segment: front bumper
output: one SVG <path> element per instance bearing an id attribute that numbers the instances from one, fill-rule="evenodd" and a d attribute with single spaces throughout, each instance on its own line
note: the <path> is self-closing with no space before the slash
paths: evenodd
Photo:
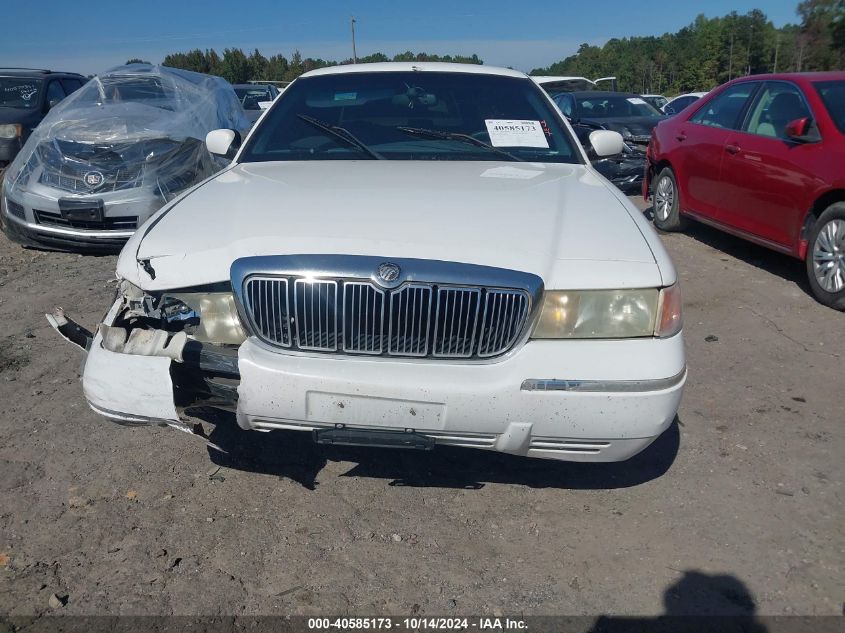
<path id="1" fill-rule="evenodd" d="M 135 227 L 139 226 L 164 203 L 148 187 L 88 196 L 73 195 L 39 185 L 38 193 L 26 192 L 12 196 L 10 187 L 6 186 L 2 196 L 15 205 L 17 212 L 13 213 L 4 200 L 0 209 L 4 230 L 11 240 L 30 246 L 43 246 L 66 250 L 84 249 L 111 252 L 119 250 L 137 229 L 98 229 L 63 226 L 43 219 L 39 214 L 46 217 L 61 217 L 60 197 L 84 202 L 87 198 L 102 202 L 105 218 L 134 218 Z"/>
<path id="2" fill-rule="evenodd" d="M 307 431 L 330 428 L 411 431 L 434 439 L 436 443 L 495 450 L 527 456 L 576 461 L 620 461 L 633 456 L 654 441 L 675 419 L 686 375 L 682 334 L 668 339 L 641 339 L 610 341 L 532 341 L 498 362 L 468 363 L 400 360 L 276 353 L 250 338 L 238 350 L 239 385 L 232 403 L 240 427 L 255 430 L 288 429 Z M 183 391 L 174 368 L 181 366 L 167 358 L 128 355 L 103 349 L 98 333 L 91 344 L 82 381 L 86 398 L 96 412 L 125 423 L 181 423 L 175 395 Z M 115 317 L 116 303 L 105 322 Z"/>

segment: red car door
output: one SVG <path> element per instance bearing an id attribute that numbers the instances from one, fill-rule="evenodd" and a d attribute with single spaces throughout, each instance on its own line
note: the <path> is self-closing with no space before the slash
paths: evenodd
<path id="1" fill-rule="evenodd" d="M 785 81 L 769 81 L 757 94 L 740 130 L 730 134 L 724 148 L 721 182 L 722 199 L 717 220 L 730 226 L 791 250 L 797 239 L 806 209 L 806 192 L 816 190 L 815 177 L 811 168 L 824 148 L 821 142 L 798 143 L 786 137 L 785 128 L 790 121 L 813 116 L 804 96 L 795 84 Z"/>
<path id="2" fill-rule="evenodd" d="M 672 121 L 673 146 L 671 157 L 679 183 L 684 211 L 715 219 L 723 196 L 720 185 L 721 166 L 725 146 L 729 136 L 738 125 L 739 114 L 760 82 L 747 82 L 731 86 L 711 97 L 697 101 L 698 109 L 684 121 Z"/>

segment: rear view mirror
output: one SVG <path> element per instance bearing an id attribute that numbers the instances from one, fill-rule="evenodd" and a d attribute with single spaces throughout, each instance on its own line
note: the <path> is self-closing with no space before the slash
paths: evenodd
<path id="1" fill-rule="evenodd" d="M 624 149 L 624 141 L 622 135 L 617 132 L 609 130 L 596 130 L 590 133 L 589 138 L 593 150 L 598 157 L 606 157 L 621 154 Z"/>
<path id="2" fill-rule="evenodd" d="M 240 144 L 240 135 L 236 131 L 229 129 L 216 129 L 208 133 L 205 140 L 206 146 L 210 153 L 226 157 L 233 157 Z"/>
<path id="3" fill-rule="evenodd" d="M 785 136 L 789 139 L 801 143 L 814 142 L 818 140 L 818 135 L 814 132 L 812 119 L 809 117 L 803 117 L 798 119 L 793 120 L 786 124 L 785 129 Z"/>

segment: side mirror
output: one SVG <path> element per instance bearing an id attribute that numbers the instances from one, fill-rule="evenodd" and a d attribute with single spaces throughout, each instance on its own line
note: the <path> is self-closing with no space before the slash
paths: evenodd
<path id="1" fill-rule="evenodd" d="M 590 143 L 597 157 L 606 157 L 621 154 L 624 149 L 624 141 L 622 135 L 617 132 L 609 130 L 595 130 L 589 134 Z"/>
<path id="2" fill-rule="evenodd" d="M 216 155 L 232 158 L 240 145 L 240 136 L 238 132 L 230 129 L 216 129 L 208 133 L 205 140 L 206 146 L 209 152 Z"/>
<path id="3" fill-rule="evenodd" d="M 662 110 L 664 114 L 670 116 L 674 114 L 675 114 L 674 108 L 668 104 L 664 106 Z"/>
<path id="4" fill-rule="evenodd" d="M 785 136 L 790 140 L 802 143 L 814 142 L 819 140 L 817 134 L 813 134 L 813 120 L 809 117 L 805 117 L 793 120 L 786 124 L 785 129 Z"/>

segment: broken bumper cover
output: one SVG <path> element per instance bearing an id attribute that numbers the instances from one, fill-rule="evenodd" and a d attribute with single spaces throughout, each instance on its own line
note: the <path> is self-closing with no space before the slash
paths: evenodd
<path id="1" fill-rule="evenodd" d="M 84 394 L 93 410 L 122 424 L 167 424 L 185 430 L 181 417 L 186 380 L 202 375 L 228 375 L 232 380 L 230 403 L 240 427 L 255 430 L 289 429 L 314 432 L 326 429 L 406 433 L 433 439 L 434 443 L 495 450 L 514 454 L 573 461 L 620 461 L 633 456 L 654 441 L 674 421 L 686 376 L 682 337 L 604 341 L 532 341 L 498 363 L 455 363 L 282 354 L 266 348 L 251 338 L 238 348 L 236 357 L 186 346 L 182 363 L 163 356 L 143 356 L 105 350 L 99 330 L 92 339 L 83 375 Z M 117 302 L 104 321 L 110 325 L 119 307 Z"/>

